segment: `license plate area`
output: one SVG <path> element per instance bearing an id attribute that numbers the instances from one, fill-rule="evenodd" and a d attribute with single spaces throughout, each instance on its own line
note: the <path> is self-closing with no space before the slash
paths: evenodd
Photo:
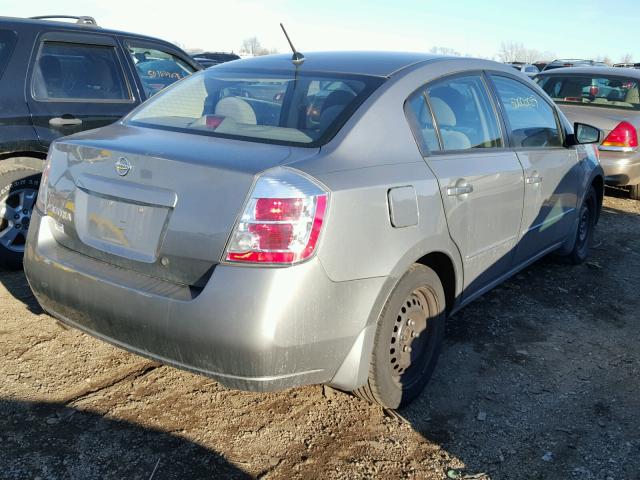
<path id="1" fill-rule="evenodd" d="M 81 241 L 87 245 L 107 253 L 146 263 L 154 263 L 158 257 L 158 251 L 165 233 L 170 208 L 130 202 L 76 189 L 76 230 Z"/>

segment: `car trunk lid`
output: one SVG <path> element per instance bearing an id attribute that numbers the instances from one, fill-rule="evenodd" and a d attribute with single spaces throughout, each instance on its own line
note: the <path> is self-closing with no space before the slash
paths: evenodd
<path id="1" fill-rule="evenodd" d="M 85 132 L 53 145 L 46 212 L 57 221 L 53 237 L 65 247 L 111 264 L 165 280 L 196 287 L 203 286 L 215 266 L 220 260 L 229 237 L 257 174 L 266 169 L 313 155 L 319 150 L 230 140 L 131 126 L 116 125 L 92 132 Z"/>

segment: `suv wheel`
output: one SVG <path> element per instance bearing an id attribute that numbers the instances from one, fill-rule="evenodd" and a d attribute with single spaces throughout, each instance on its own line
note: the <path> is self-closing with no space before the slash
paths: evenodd
<path id="1" fill-rule="evenodd" d="M 443 339 L 445 318 L 445 298 L 442 285 L 437 275 L 432 269 L 420 264 L 414 264 L 398 283 L 388 300 L 379 318 L 369 370 L 368 383 L 354 392 L 359 397 L 387 408 L 398 408 L 408 404 L 419 395 L 428 382 L 436 365 Z"/>
<path id="2" fill-rule="evenodd" d="M 7 170 L 0 170 L 0 268 L 15 270 L 21 268 L 28 230 L 40 183 L 41 174 L 33 170 L 22 167 L 18 167 Z"/>

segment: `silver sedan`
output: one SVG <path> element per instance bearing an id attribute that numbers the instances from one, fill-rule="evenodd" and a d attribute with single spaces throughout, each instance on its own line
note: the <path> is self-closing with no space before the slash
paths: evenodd
<path id="1" fill-rule="evenodd" d="M 249 59 L 217 66 L 176 83 L 114 125 L 58 140 L 52 145 L 29 232 L 25 261 L 26 275 L 42 307 L 63 322 L 133 352 L 212 377 L 233 388 L 265 391 L 323 382 L 392 408 L 407 404 L 423 390 L 436 365 L 447 317 L 542 256 L 554 251 L 575 263 L 585 260 L 601 207 L 604 179 L 593 143 L 600 141 L 598 129 L 580 124 L 574 129 L 545 93 L 508 66 L 488 61 L 402 53 L 333 53 L 309 54 L 303 62 L 281 55 Z"/>

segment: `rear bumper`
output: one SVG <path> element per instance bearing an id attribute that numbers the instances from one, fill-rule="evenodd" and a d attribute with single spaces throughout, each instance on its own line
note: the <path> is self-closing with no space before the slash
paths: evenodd
<path id="1" fill-rule="evenodd" d="M 336 283 L 329 280 L 317 258 L 292 268 L 261 268 L 219 265 L 202 291 L 193 299 L 188 289 L 119 268 L 72 251 L 58 244 L 51 235 L 53 220 L 34 211 L 25 257 L 25 272 L 36 297 L 46 311 L 68 324 L 132 352 L 181 368 L 210 376 L 231 388 L 260 391 L 276 390 L 307 384 L 332 382 L 340 369 L 340 387 L 355 388 L 362 379 L 357 373 L 345 376 L 343 362 L 348 358 L 356 370 L 368 362 L 367 340 L 370 336 L 372 314 L 386 278 L 376 278 Z"/>
<path id="2" fill-rule="evenodd" d="M 624 153 L 600 151 L 600 161 L 605 173 L 605 180 L 608 185 L 622 186 L 640 184 L 640 152 Z"/>

